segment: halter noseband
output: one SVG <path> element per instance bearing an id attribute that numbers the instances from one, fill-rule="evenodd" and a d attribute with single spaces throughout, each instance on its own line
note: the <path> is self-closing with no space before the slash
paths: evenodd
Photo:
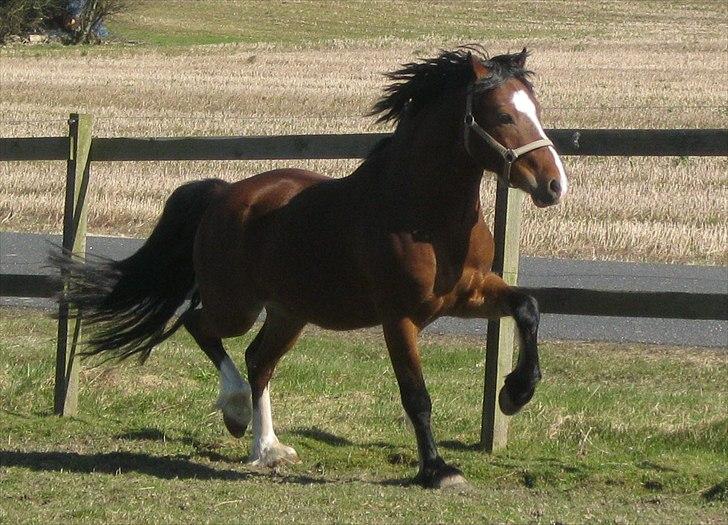
<path id="1" fill-rule="evenodd" d="M 513 187 L 510 181 L 510 172 L 512 164 L 520 157 L 529 152 L 544 147 L 553 146 L 553 144 L 548 138 L 539 139 L 514 149 L 506 148 L 480 126 L 476 121 L 472 112 L 472 105 L 473 91 L 472 86 L 468 90 L 466 101 L 464 124 L 464 146 L 469 155 L 474 158 L 469 146 L 469 131 L 472 130 L 493 148 L 497 151 L 504 161 L 504 165 L 502 171 L 498 176 L 502 182 L 508 186 Z"/>

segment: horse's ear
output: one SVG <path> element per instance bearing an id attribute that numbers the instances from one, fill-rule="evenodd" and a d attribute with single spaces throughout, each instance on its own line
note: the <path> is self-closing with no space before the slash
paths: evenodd
<path id="1" fill-rule="evenodd" d="M 482 61 L 471 53 L 469 52 L 468 54 L 472 68 L 475 79 L 478 80 L 487 76 L 489 73 L 488 69 Z"/>
<path id="2" fill-rule="evenodd" d="M 513 62 L 514 66 L 520 69 L 525 69 L 526 60 L 529 54 L 526 47 L 524 47 L 523 50 L 514 57 Z"/>

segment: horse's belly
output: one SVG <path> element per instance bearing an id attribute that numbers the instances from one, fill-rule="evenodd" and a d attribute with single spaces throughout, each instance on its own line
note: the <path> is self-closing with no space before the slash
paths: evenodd
<path id="1" fill-rule="evenodd" d="M 348 303 L 339 300 L 334 304 L 325 304 L 318 301 L 311 301 L 306 304 L 301 301 L 290 301 L 273 299 L 269 303 L 289 313 L 290 315 L 326 329 L 337 330 L 348 330 L 375 326 L 382 323 L 375 309 L 365 301 Z"/>
<path id="2" fill-rule="evenodd" d="M 316 259 L 312 260 L 300 255 L 294 266 L 285 271 L 276 271 L 266 279 L 268 286 L 268 302 L 276 303 L 297 317 L 311 323 L 330 329 L 341 330 L 371 326 L 381 323 L 371 293 L 362 276 L 350 270 L 350 266 L 343 261 L 338 264 L 330 265 Z"/>

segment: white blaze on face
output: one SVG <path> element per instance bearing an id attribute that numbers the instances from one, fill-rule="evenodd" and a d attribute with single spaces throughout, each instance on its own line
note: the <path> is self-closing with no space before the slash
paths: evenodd
<path id="1" fill-rule="evenodd" d="M 538 118 L 535 105 L 528 93 L 523 89 L 513 93 L 512 102 L 516 110 L 524 114 L 531 121 L 538 132 L 541 138 L 546 139 L 546 135 Z M 568 189 L 568 181 L 566 176 L 564 167 L 559 156 L 556 152 L 552 145 L 547 148 L 552 156 L 559 172 L 560 178 L 561 196 L 565 195 Z"/>

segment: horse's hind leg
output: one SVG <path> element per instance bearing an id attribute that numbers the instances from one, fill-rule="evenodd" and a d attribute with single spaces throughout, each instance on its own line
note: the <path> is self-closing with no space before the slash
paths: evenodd
<path id="1" fill-rule="evenodd" d="M 197 309 L 186 314 L 184 320 L 185 327 L 219 371 L 220 379 L 220 391 L 216 406 L 222 411 L 224 423 L 229 432 L 235 437 L 239 438 L 243 436 L 251 419 L 253 411 L 250 386 L 241 376 L 236 366 L 224 349 L 221 338 L 215 335 L 205 317 L 204 309 Z M 256 317 L 250 315 L 251 319 L 246 330 L 254 323 Z"/>
<path id="2" fill-rule="evenodd" d="M 298 455 L 294 449 L 280 443 L 273 428 L 271 405 L 268 384 L 278 360 L 293 346 L 306 323 L 291 319 L 268 308 L 266 321 L 261 330 L 246 351 L 246 361 L 252 392 L 253 414 L 253 440 L 250 461 L 253 465 L 270 467 L 285 463 L 299 463 Z"/>

